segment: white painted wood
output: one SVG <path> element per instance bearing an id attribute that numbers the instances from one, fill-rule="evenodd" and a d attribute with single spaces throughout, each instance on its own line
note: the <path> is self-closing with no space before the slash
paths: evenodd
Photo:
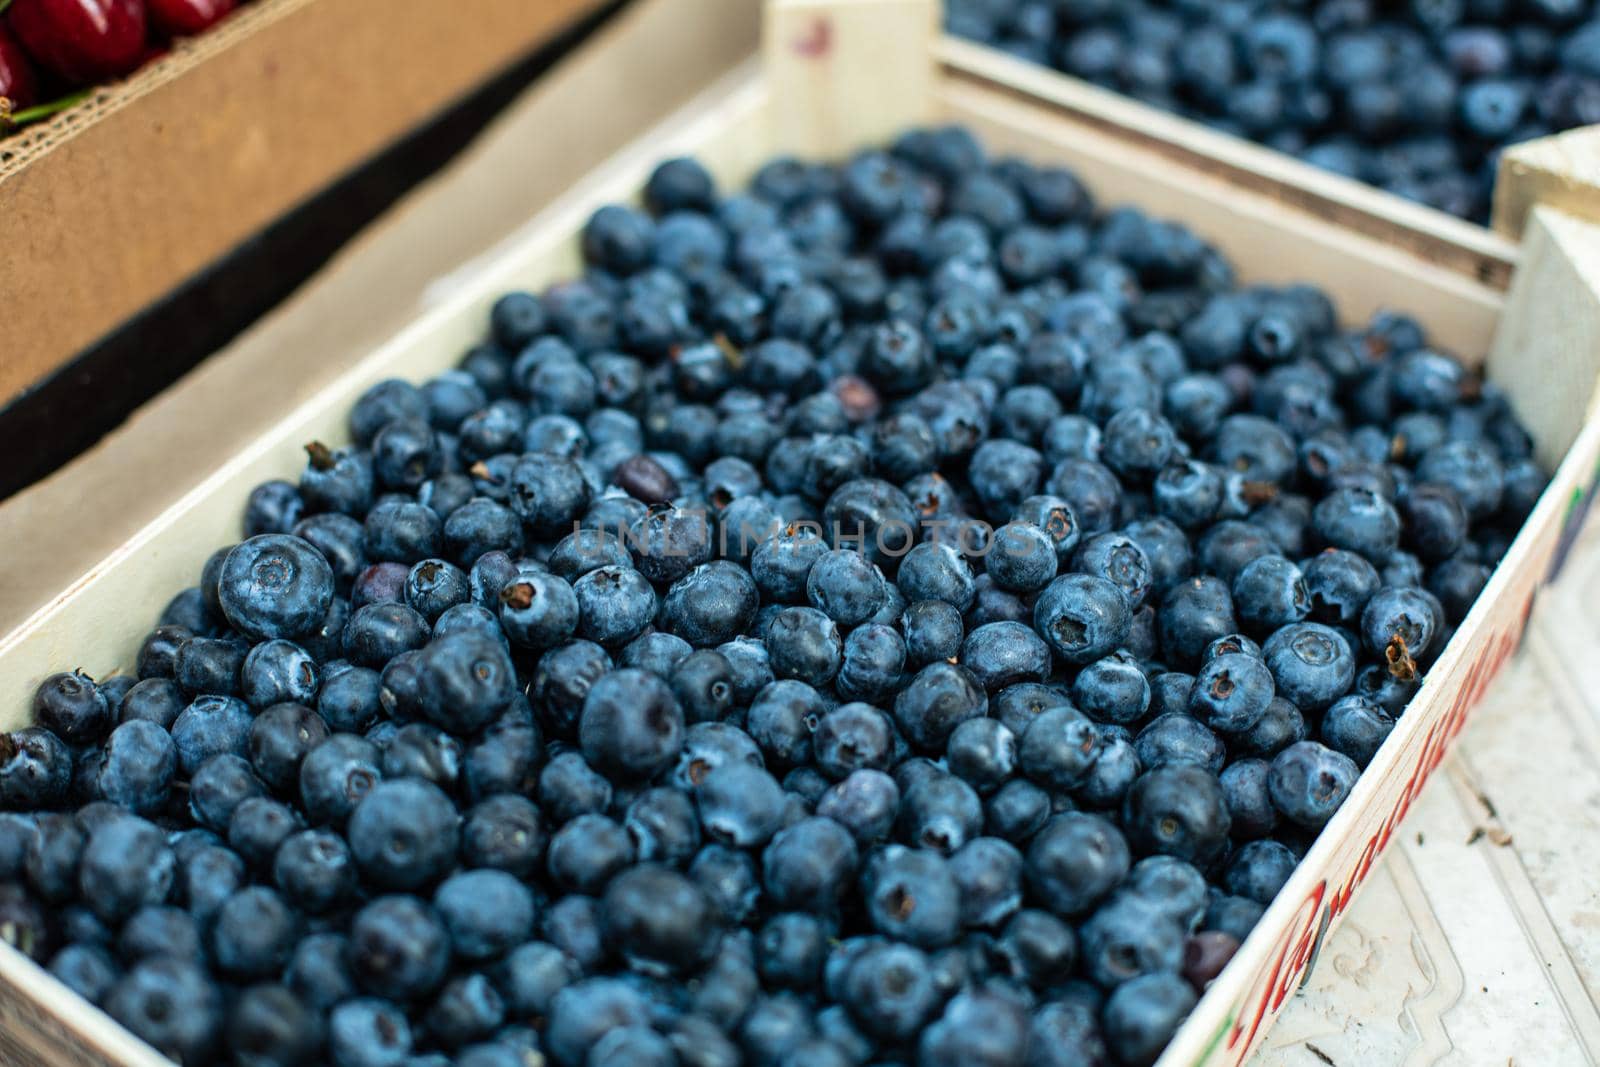
<path id="1" fill-rule="evenodd" d="M 772 120 L 777 140 L 793 153 L 833 159 L 863 147 L 884 143 L 908 127 L 924 122 L 931 116 L 935 73 L 933 46 L 938 24 L 938 5 L 932 0 L 769 0 L 763 27 L 763 50 L 773 103 Z"/>
<path id="2" fill-rule="evenodd" d="M 1521 235 L 1531 209 L 1537 204 L 1558 208 L 1568 213 L 1600 222 L 1600 198 L 1595 195 L 1600 181 L 1600 126 L 1591 126 L 1528 141 L 1505 149 L 1500 158 L 1495 191 L 1492 223 L 1496 232 L 1514 239 Z"/>
<path id="3" fill-rule="evenodd" d="M 1505 388 L 1519 417 L 1527 424 L 1542 428 L 1537 456 L 1545 466 L 1553 465 L 1585 419 L 1593 413 L 1595 375 L 1600 363 L 1600 221 L 1587 221 L 1553 208 L 1535 205 L 1527 216 L 1521 265 L 1513 283 L 1488 361 L 1489 374 Z M 1599 187 L 1594 198 L 1600 203 Z"/>

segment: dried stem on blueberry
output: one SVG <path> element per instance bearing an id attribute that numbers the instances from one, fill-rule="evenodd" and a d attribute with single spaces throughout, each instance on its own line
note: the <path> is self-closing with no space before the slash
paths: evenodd
<path id="1" fill-rule="evenodd" d="M 319 441 L 312 441 L 303 447 L 308 455 L 311 466 L 315 469 L 321 471 L 331 470 L 335 466 L 336 462 L 333 452 L 325 445 Z"/>
<path id="2" fill-rule="evenodd" d="M 1391 676 L 1399 681 L 1412 681 L 1418 676 L 1417 666 L 1408 649 L 1402 634 L 1394 633 L 1385 649 L 1385 656 Z"/>

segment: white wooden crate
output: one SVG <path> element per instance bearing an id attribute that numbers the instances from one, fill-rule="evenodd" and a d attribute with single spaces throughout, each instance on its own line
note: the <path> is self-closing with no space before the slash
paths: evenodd
<path id="1" fill-rule="evenodd" d="M 1348 213 L 1323 216 L 1285 198 L 1285 177 L 1254 183 L 1206 166 L 1190 166 L 1159 137 L 1139 143 L 1094 117 L 949 64 L 929 0 L 773 0 L 762 58 L 711 84 L 697 99 L 627 146 L 501 246 L 446 298 L 230 457 L 212 474 L 0 642 L 0 725 L 18 725 L 39 677 L 66 664 L 100 675 L 127 668 L 155 609 L 193 576 L 212 547 L 235 539 L 244 498 L 256 482 L 297 472 L 305 440 L 342 441 L 345 411 L 367 386 L 387 376 L 419 378 L 449 365 L 478 335 L 491 300 L 507 288 L 538 287 L 577 271 L 577 232 L 594 206 L 634 196 L 654 161 L 674 153 L 699 155 L 725 185 L 739 184 L 764 159 L 781 151 L 834 157 L 928 119 L 966 122 L 993 148 L 1074 167 L 1104 203 L 1128 202 L 1186 223 L 1227 252 L 1247 280 L 1310 281 L 1326 289 L 1351 321 L 1388 306 L 1416 314 L 1434 338 L 1499 380 L 1556 477 L 1387 744 L 1229 967 L 1211 987 L 1162 1060 L 1163 1064 L 1241 1064 L 1257 1048 L 1392 840 L 1455 736 L 1520 639 L 1533 599 L 1587 510 L 1600 460 L 1600 423 L 1587 422 L 1600 361 L 1600 228 L 1564 210 L 1535 206 L 1516 254 L 1484 245 L 1475 252 L 1521 259 L 1513 283 L 1418 247 L 1391 223 L 1392 205 L 1378 204 L 1373 215 L 1389 223 L 1352 225 Z M 164 1062 L 19 954 L 0 950 L 0 1063 L 155 1065 Z"/>

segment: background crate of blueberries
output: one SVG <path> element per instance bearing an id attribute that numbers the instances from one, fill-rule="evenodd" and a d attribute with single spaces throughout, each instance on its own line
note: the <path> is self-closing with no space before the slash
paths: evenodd
<path id="1" fill-rule="evenodd" d="M 949 32 L 1110 88 L 1465 219 L 1488 223 L 1498 152 L 1510 144 L 1600 122 L 1600 23 L 1595 5 L 1581 0 L 1320 0 L 1306 4 L 1252 0 L 1064 0 L 949 0 L 944 9 Z"/>
<path id="2" fill-rule="evenodd" d="M 7 1036 L 21 1062 L 403 1065 L 1235 1063 L 1257 1046 L 1520 636 L 1536 587 L 1561 568 L 1593 491 L 1600 429 L 1585 420 L 1597 370 L 1583 222 L 1539 208 L 1510 294 L 1183 170 L 1138 177 L 1146 160 L 1000 94 L 941 80 L 929 4 L 775 4 L 764 69 L 738 68 L 600 165 L 400 332 L 294 404 L 0 645 L 7 733 L 0 737 L 0 885 Z M 840 110 L 818 87 L 841 82 L 874 107 Z M 1552 338 L 1536 327 L 1563 310 L 1575 324 Z"/>

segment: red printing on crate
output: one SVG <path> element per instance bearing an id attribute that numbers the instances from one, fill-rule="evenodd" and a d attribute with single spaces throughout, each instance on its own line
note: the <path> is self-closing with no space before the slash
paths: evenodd
<path id="1" fill-rule="evenodd" d="M 795 40 L 792 47 L 797 54 L 810 58 L 819 58 L 828 54 L 831 49 L 832 37 L 832 24 L 826 17 L 818 16 L 812 20 L 806 36 Z"/>
<path id="2" fill-rule="evenodd" d="M 1532 598 L 1514 615 L 1506 628 L 1487 639 L 1446 713 L 1428 730 L 1399 797 L 1377 831 L 1364 843 L 1341 886 L 1330 895 L 1327 880 L 1319 881 L 1304 897 L 1294 920 L 1278 946 L 1258 994 L 1252 991 L 1235 1012 L 1235 1020 L 1225 1046 L 1236 1053 L 1233 1063 L 1241 1064 L 1268 1016 L 1276 1013 L 1309 973 L 1328 927 L 1347 909 L 1357 887 L 1365 880 L 1411 805 L 1446 754 L 1448 747 L 1464 726 L 1468 714 L 1520 642 Z M 1256 1000 L 1253 1009 L 1247 1005 L 1252 997 Z"/>

